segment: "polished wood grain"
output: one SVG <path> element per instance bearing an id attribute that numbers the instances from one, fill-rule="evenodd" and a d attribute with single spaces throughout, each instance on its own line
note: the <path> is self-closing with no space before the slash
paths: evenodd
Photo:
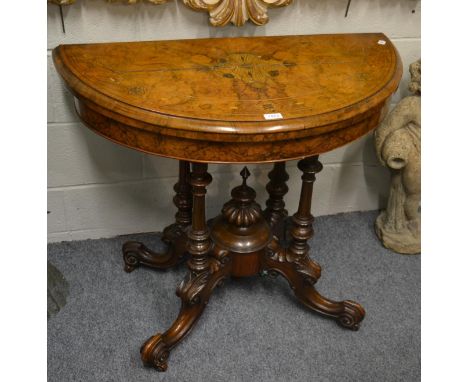
<path id="1" fill-rule="evenodd" d="M 146 152 L 184 160 L 204 162 L 272 162 L 299 158 L 332 150 L 365 134 L 377 125 L 384 115 L 391 95 L 397 88 L 402 72 L 399 56 L 390 40 L 382 34 L 345 34 L 331 35 L 265 37 L 71 45 L 62 45 L 53 50 L 54 64 L 76 98 L 76 109 L 84 123 L 98 133 L 118 143 Z M 265 121 L 265 114 L 281 113 L 282 119 Z"/>
<path id="2" fill-rule="evenodd" d="M 309 257 L 309 240 L 313 235 L 312 194 L 316 175 L 322 168 L 317 155 L 349 143 L 375 128 L 385 115 L 392 95 L 396 90 L 402 74 L 400 59 L 393 45 L 383 34 L 330 35 L 189 40 L 59 46 L 52 52 L 56 67 L 74 96 L 77 113 L 89 128 L 108 139 L 140 151 L 179 159 L 179 179 L 175 187 L 176 222 L 164 230 L 164 240 L 170 244 L 166 253 L 157 254 L 138 242 L 129 242 L 123 245 L 125 268 L 129 272 L 141 265 L 163 270 L 179 263 L 188 253 L 187 276 L 176 290 L 181 302 L 180 313 L 167 331 L 151 336 L 140 349 L 144 364 L 166 371 L 171 350 L 186 336 L 202 313 L 214 289 L 226 278 L 250 277 L 259 274 L 283 275 L 299 301 L 314 311 L 333 318 L 346 329 L 357 330 L 365 315 L 364 307 L 350 300 L 335 301 L 320 294 L 314 287 L 321 274 L 321 267 Z M 207 222 L 205 210 L 207 188 L 213 179 L 207 169 L 210 162 L 219 163 L 274 162 L 267 186 L 269 196 L 264 209 L 256 202 L 256 191 L 248 185 L 249 171 L 245 166 L 241 173 L 242 183 L 231 191 L 231 198 L 223 207 L 219 215 Z M 288 216 L 283 198 L 288 191 L 285 160 L 297 159 L 302 176 L 302 186 L 297 210 L 285 230 L 285 222 Z M 275 113 L 281 113 L 280 119 L 268 119 Z"/>

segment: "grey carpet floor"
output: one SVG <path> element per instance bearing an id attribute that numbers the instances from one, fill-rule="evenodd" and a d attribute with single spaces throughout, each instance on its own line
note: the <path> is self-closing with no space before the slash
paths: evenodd
<path id="1" fill-rule="evenodd" d="M 342 214 L 316 218 L 315 236 L 311 241 L 312 257 L 322 265 L 322 276 L 316 288 L 330 299 L 354 299 L 365 307 L 367 315 L 357 333 L 340 328 L 333 320 L 319 316 L 296 302 L 285 280 L 265 277 L 229 281 L 215 291 L 202 317 L 188 336 L 172 351 L 167 372 L 163 374 L 142 366 L 139 356 L 140 345 L 151 335 L 168 328 L 177 315 L 180 306 L 174 290 L 185 274 L 184 266 L 163 272 L 140 268 L 129 274 L 123 271 L 121 244 L 130 238 L 140 240 L 157 249 L 163 247 L 157 236 L 148 234 L 106 239 L 56 243 L 48 245 L 48 258 L 63 274 L 70 284 L 70 292 L 66 306 L 48 321 L 48 380 L 60 382 L 77 381 L 369 381 L 420 381 L 420 256 L 403 256 L 384 249 L 374 235 L 373 228 L 376 212 Z"/>

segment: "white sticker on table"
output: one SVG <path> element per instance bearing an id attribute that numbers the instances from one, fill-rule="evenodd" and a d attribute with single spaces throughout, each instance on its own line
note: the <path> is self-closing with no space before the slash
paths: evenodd
<path id="1" fill-rule="evenodd" d="M 273 113 L 269 114 L 264 114 L 264 118 L 267 120 L 270 120 L 283 119 L 283 117 L 281 113 Z"/>

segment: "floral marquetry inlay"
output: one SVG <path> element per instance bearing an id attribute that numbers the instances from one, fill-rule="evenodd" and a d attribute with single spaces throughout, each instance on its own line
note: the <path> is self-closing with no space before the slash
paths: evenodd
<path id="1" fill-rule="evenodd" d="M 294 0 L 182 0 L 185 5 L 197 11 L 205 11 L 209 13 L 211 24 L 215 26 L 225 26 L 230 22 L 237 26 L 242 26 L 249 20 L 257 25 L 263 25 L 267 23 L 269 19 L 267 13 L 269 7 L 282 7 L 291 4 Z M 73 4 L 76 0 L 47 0 L 49 2 L 61 5 Z M 143 0 L 106 0 L 109 2 L 124 2 L 130 4 L 136 4 Z M 148 2 L 155 4 L 164 4 L 171 0 L 144 0 Z"/>
<path id="2" fill-rule="evenodd" d="M 271 57 L 263 57 L 255 54 L 247 53 L 234 53 L 220 59 L 214 67 L 219 74 L 226 78 L 231 78 L 241 81 L 245 84 L 254 88 L 259 89 L 265 88 L 269 80 L 280 75 L 279 68 L 286 68 L 291 65 L 295 65 L 294 63 L 284 62 L 276 60 Z"/>

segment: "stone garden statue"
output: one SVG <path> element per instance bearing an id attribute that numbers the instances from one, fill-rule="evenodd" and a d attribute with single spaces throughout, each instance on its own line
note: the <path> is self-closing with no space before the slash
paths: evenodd
<path id="1" fill-rule="evenodd" d="M 410 65 L 411 82 L 409 88 L 413 95 L 403 98 L 389 114 L 375 132 L 375 145 L 378 158 L 382 164 L 390 169 L 391 175 L 391 184 L 388 202 L 386 210 L 382 211 L 375 222 L 375 227 L 377 235 L 385 247 L 403 254 L 415 254 L 420 253 L 420 238 L 421 216 L 420 197 L 421 185 L 420 174 L 421 152 L 421 59 Z"/>

